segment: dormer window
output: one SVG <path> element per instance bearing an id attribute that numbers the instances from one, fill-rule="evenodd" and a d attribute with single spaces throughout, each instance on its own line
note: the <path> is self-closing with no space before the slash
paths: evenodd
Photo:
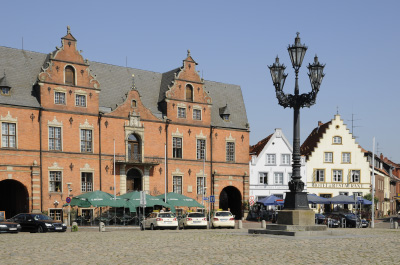
<path id="1" fill-rule="evenodd" d="M 226 105 L 226 106 L 219 109 L 219 112 L 220 116 L 223 120 L 228 122 L 230 119 L 230 111 L 227 104 Z"/>
<path id="2" fill-rule="evenodd" d="M 11 86 L 8 84 L 5 73 L 3 74 L 5 75 L 1 78 L 0 79 L 0 94 L 2 95 L 9 96 L 10 94 Z"/>
<path id="3" fill-rule="evenodd" d="M 75 85 L 75 72 L 73 67 L 71 66 L 67 66 L 65 69 L 65 84 L 68 85 Z"/>
<path id="4" fill-rule="evenodd" d="M 193 88 L 192 86 L 188 84 L 187 86 L 186 84 L 186 100 L 189 101 L 193 101 Z"/>
<path id="5" fill-rule="evenodd" d="M 1 95 L 10 95 L 10 88 L 8 87 L 2 87 L 0 93 L 1 91 Z"/>

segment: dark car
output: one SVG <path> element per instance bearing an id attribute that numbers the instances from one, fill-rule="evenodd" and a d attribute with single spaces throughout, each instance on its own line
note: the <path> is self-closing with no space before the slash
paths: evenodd
<path id="1" fill-rule="evenodd" d="M 324 224 L 325 222 L 326 217 L 322 214 L 316 213 L 315 216 L 315 223 L 318 224 Z"/>
<path id="2" fill-rule="evenodd" d="M 21 225 L 22 231 L 35 232 L 41 233 L 44 232 L 66 232 L 67 226 L 59 221 L 54 220 L 48 216 L 43 214 L 26 213 L 22 213 L 15 216 L 8 221 L 19 223 Z"/>
<path id="3" fill-rule="evenodd" d="M 0 233 L 17 233 L 21 231 L 21 227 L 20 224 L 13 222 L 2 219 L 0 221 Z"/>
<path id="4" fill-rule="evenodd" d="M 341 214 L 339 215 L 341 222 L 345 221 L 346 225 L 346 227 L 351 227 L 355 228 L 359 226 L 360 220 L 357 215 L 356 215 L 352 213 L 347 213 L 349 214 Z"/>

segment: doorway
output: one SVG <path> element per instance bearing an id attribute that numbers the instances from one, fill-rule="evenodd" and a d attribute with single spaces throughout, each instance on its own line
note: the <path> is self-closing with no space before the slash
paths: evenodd
<path id="1" fill-rule="evenodd" d="M 135 168 L 131 168 L 127 173 L 126 190 L 127 194 L 128 192 L 137 191 L 142 191 L 142 176 L 141 172 L 137 169 Z"/>
<path id="2" fill-rule="evenodd" d="M 20 213 L 25 213 L 29 212 L 29 195 L 27 190 L 25 186 L 18 181 L 9 179 L 7 180 L 0 181 L 0 210 L 5 211 L 6 218 L 10 218 Z"/>
<path id="3" fill-rule="evenodd" d="M 223 189 L 220 194 L 219 208 L 223 210 L 230 210 L 233 215 L 235 215 L 235 219 L 237 220 L 241 220 L 242 218 L 242 197 L 240 192 L 237 188 L 232 186 L 228 186 Z"/>

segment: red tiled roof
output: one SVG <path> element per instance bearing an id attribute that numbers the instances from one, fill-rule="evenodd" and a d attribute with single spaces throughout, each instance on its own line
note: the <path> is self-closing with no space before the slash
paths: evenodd
<path id="1" fill-rule="evenodd" d="M 315 128 L 303 143 L 300 148 L 300 151 L 301 155 L 305 156 L 309 156 L 314 150 L 319 142 L 319 141 L 323 134 L 324 134 L 331 123 L 331 121 L 328 122 L 323 124 L 318 127 Z"/>
<path id="2" fill-rule="evenodd" d="M 268 142 L 271 138 L 273 134 L 270 135 L 260 141 L 256 144 L 252 146 L 250 146 L 250 155 L 256 155 L 258 156 Z"/>

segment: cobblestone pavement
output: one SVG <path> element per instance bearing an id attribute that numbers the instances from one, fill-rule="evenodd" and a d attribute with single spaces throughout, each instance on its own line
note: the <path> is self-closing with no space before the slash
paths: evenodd
<path id="1" fill-rule="evenodd" d="M 189 264 L 340 264 L 400 264 L 400 252 L 397 248 L 400 244 L 400 230 L 382 228 L 368 229 L 336 229 L 343 232 L 343 236 L 328 236 L 300 238 L 264 235 L 249 235 L 247 229 L 187 230 L 142 231 L 135 229 L 112 228 L 107 227 L 105 232 L 100 232 L 94 228 L 81 228 L 79 232 L 51 233 L 37 234 L 33 233 L 5 234 L 0 234 L 0 264 Z"/>

